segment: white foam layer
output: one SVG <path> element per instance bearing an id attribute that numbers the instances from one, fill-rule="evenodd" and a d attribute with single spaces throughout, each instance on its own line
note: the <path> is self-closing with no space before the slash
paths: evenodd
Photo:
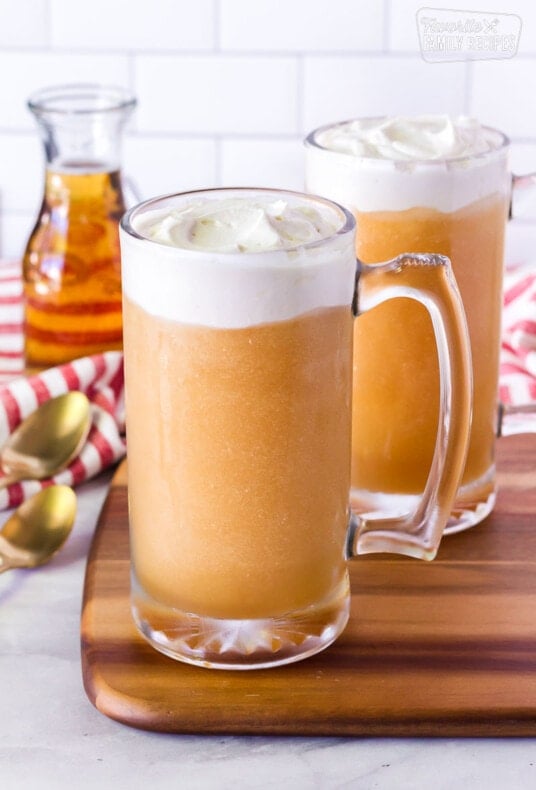
<path id="1" fill-rule="evenodd" d="M 353 231 L 333 233 L 344 225 L 345 215 L 338 209 L 322 209 L 322 232 L 327 234 L 322 241 L 297 242 L 297 236 L 307 231 L 294 229 L 291 242 L 287 227 L 277 243 L 265 227 L 261 234 L 247 232 L 248 245 L 279 244 L 260 252 L 210 251 L 213 245 L 237 248 L 236 239 L 244 240 L 245 226 L 235 227 L 231 241 L 229 227 L 221 229 L 204 226 L 204 241 L 191 240 L 192 211 L 187 214 L 188 222 L 182 223 L 176 210 L 185 206 L 180 200 L 176 206 L 167 206 L 135 216 L 132 225 L 141 238 L 121 230 L 122 268 L 123 289 L 126 296 L 152 315 L 179 322 L 216 328 L 239 328 L 287 320 L 321 308 L 351 304 L 356 268 Z M 301 207 L 294 201 L 292 211 L 317 211 L 326 204 L 303 199 Z M 211 199 L 210 216 L 214 219 L 219 210 L 228 208 Z M 197 221 L 202 217 L 198 207 L 194 212 Z M 209 251 L 198 248 L 200 243 L 209 246 Z M 250 200 L 249 207 L 260 205 Z M 320 236 L 317 228 L 315 240 Z"/>
<path id="2" fill-rule="evenodd" d="M 482 127 L 474 120 L 463 118 L 453 120 L 443 116 L 422 116 L 417 118 L 367 119 L 352 121 L 318 130 L 306 146 L 306 187 L 309 192 L 325 195 L 355 211 L 399 211 L 417 207 L 424 207 L 450 213 L 494 194 L 508 194 L 511 184 L 508 172 L 507 149 L 500 134 Z"/>
<path id="3" fill-rule="evenodd" d="M 462 116 L 454 120 L 445 115 L 422 115 L 424 116 L 369 119 L 358 119 L 330 127 L 318 135 L 317 142 L 325 148 L 357 156 L 406 161 L 448 159 L 478 155 L 491 151 L 495 147 L 478 121 Z"/>
<path id="4" fill-rule="evenodd" d="M 179 248 L 215 252 L 259 252 L 269 250 L 288 249 L 333 235 L 341 225 L 341 219 L 338 213 L 324 204 L 291 201 L 287 199 L 233 197 L 217 199 L 194 199 L 173 209 L 156 210 L 141 216 L 135 224 L 136 231 L 149 239 Z"/>

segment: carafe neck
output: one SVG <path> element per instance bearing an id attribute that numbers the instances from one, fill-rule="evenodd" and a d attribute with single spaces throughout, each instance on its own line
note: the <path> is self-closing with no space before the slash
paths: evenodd
<path id="1" fill-rule="evenodd" d="M 44 149 L 47 169 L 69 173 L 112 172 L 120 169 L 122 136 L 125 124 L 136 104 L 134 97 L 122 89 L 95 85 L 74 85 L 45 89 L 32 96 L 27 104 L 36 119 Z"/>

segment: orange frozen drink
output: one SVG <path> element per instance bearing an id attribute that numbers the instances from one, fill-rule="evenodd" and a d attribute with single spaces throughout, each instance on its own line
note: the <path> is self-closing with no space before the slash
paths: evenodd
<path id="1" fill-rule="evenodd" d="M 335 199 L 351 210 L 357 219 L 356 250 L 359 259 L 370 264 L 409 251 L 442 253 L 450 258 L 462 297 L 470 334 L 474 389 L 472 429 L 466 468 L 448 530 L 460 530 L 481 520 L 491 511 L 495 497 L 494 442 L 496 432 L 504 238 L 510 195 L 510 179 L 507 167 L 507 140 L 501 134 L 467 119 L 452 120 L 442 117 L 357 120 L 316 130 L 307 139 L 307 190 Z M 352 505 L 360 511 L 385 507 L 406 511 L 425 485 L 437 432 L 439 391 L 437 358 L 430 321 L 422 306 L 408 300 L 397 300 L 384 304 L 355 323 L 353 396 Z M 374 354 L 370 353 L 372 337 L 375 341 Z"/>
<path id="2" fill-rule="evenodd" d="M 211 655 L 211 663 L 282 662 L 305 649 L 314 652 L 342 631 L 348 616 L 348 580 L 343 549 L 348 520 L 353 319 L 350 308 L 355 278 L 354 233 L 336 234 L 349 218 L 334 204 L 289 196 L 283 200 L 270 193 L 249 200 L 239 193 L 217 200 L 209 195 L 146 212 L 133 219 L 134 234 L 122 233 L 130 523 L 134 581 L 133 605 L 138 624 L 165 653 L 176 649 L 197 662 Z M 193 611 L 205 630 L 191 633 Z M 266 643 L 260 653 L 256 641 L 264 626 Z"/>

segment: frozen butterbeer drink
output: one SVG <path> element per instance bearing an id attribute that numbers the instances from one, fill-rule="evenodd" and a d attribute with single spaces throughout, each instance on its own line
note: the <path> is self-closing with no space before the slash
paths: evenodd
<path id="1" fill-rule="evenodd" d="M 472 356 L 474 392 L 472 425 L 467 464 L 447 531 L 461 530 L 482 520 L 492 509 L 495 499 L 494 443 L 496 432 L 505 225 L 510 201 L 511 177 L 508 168 L 508 140 L 503 134 L 466 118 L 452 119 L 441 115 L 410 118 L 378 118 L 353 120 L 316 129 L 306 140 L 306 190 L 328 197 L 346 206 L 356 217 L 356 252 L 361 261 L 372 264 L 408 251 L 439 253 L 450 257 L 468 321 Z M 382 305 L 355 323 L 355 356 L 353 394 L 352 504 L 358 512 L 381 508 L 403 512 L 412 508 L 416 495 L 423 490 L 434 448 L 438 419 L 439 381 L 437 359 L 430 320 L 422 306 L 402 298 Z M 371 355 L 370 338 L 377 344 Z"/>
<path id="2" fill-rule="evenodd" d="M 165 649 L 174 645 L 193 658 L 203 656 L 203 639 L 217 666 L 219 653 L 244 664 L 259 634 L 248 634 L 248 623 L 265 623 L 266 648 L 274 660 L 300 652 L 299 618 L 316 628 L 309 650 L 329 634 L 331 640 L 346 624 L 348 584 L 342 548 L 348 520 L 352 317 L 350 308 L 355 276 L 353 229 L 337 235 L 347 221 L 342 210 L 327 202 L 286 194 L 224 190 L 160 200 L 130 216 L 130 233 L 122 233 L 129 490 L 133 573 L 133 606 L 138 625 Z M 270 620 L 296 613 L 288 622 L 287 647 L 283 628 L 270 635 Z M 201 616 L 206 633 L 190 635 L 191 613 Z M 166 642 L 166 628 L 172 620 L 175 631 Z"/>
<path id="3" fill-rule="evenodd" d="M 435 556 L 461 475 L 467 442 L 470 405 L 468 342 L 459 297 L 447 258 L 431 255 L 407 255 L 374 267 L 358 266 L 355 256 L 355 219 L 346 209 L 322 198 L 278 190 L 218 189 L 156 198 L 131 209 L 121 221 L 129 504 L 132 570 L 131 603 L 136 626 L 155 648 L 176 659 L 206 667 L 236 669 L 277 666 L 315 654 L 333 642 L 346 626 L 350 602 L 347 560 L 360 552 L 390 551 L 428 560 Z M 409 518 L 377 517 L 371 520 L 349 514 L 353 316 L 360 316 L 409 285 L 434 317 L 443 394 L 437 451 L 424 497 Z"/>

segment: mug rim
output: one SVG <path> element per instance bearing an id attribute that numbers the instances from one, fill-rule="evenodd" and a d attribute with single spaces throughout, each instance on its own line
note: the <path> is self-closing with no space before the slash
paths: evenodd
<path id="1" fill-rule="evenodd" d="M 296 190 L 262 187 L 239 186 L 239 187 L 226 186 L 224 187 L 214 187 L 168 193 L 147 199 L 133 206 L 125 212 L 120 221 L 121 230 L 135 239 L 172 250 L 176 250 L 193 255 L 244 256 L 259 258 L 269 255 L 286 254 L 302 250 L 309 250 L 323 246 L 336 238 L 345 236 L 355 230 L 355 218 L 345 207 L 335 201 L 320 195 L 304 193 Z M 341 217 L 341 225 L 329 235 L 317 240 L 297 244 L 291 247 L 242 252 L 236 251 L 223 251 L 174 246 L 150 238 L 138 232 L 133 225 L 136 216 L 178 200 L 186 202 L 189 198 L 201 197 L 205 195 L 226 196 L 239 196 L 249 194 L 272 195 L 276 198 L 286 195 L 310 203 L 320 203 L 331 209 L 335 209 Z"/>
<path id="2" fill-rule="evenodd" d="M 498 146 L 486 151 L 474 154 L 468 154 L 450 157 L 446 156 L 435 159 L 414 158 L 404 159 L 383 158 L 364 155 L 357 155 L 347 151 L 336 150 L 323 145 L 318 141 L 317 136 L 323 132 L 350 124 L 356 121 L 380 121 L 395 117 L 388 115 L 381 115 L 377 116 L 357 116 L 345 120 L 324 124 L 317 127 L 307 134 L 303 141 L 305 147 L 315 148 L 328 153 L 348 157 L 353 160 L 364 160 L 367 164 L 374 163 L 378 166 L 387 164 L 397 166 L 438 166 L 448 164 L 453 164 L 493 157 L 507 150 L 511 144 L 511 140 L 505 133 L 491 126 L 481 125 L 482 129 L 498 137 L 500 142 Z"/>

